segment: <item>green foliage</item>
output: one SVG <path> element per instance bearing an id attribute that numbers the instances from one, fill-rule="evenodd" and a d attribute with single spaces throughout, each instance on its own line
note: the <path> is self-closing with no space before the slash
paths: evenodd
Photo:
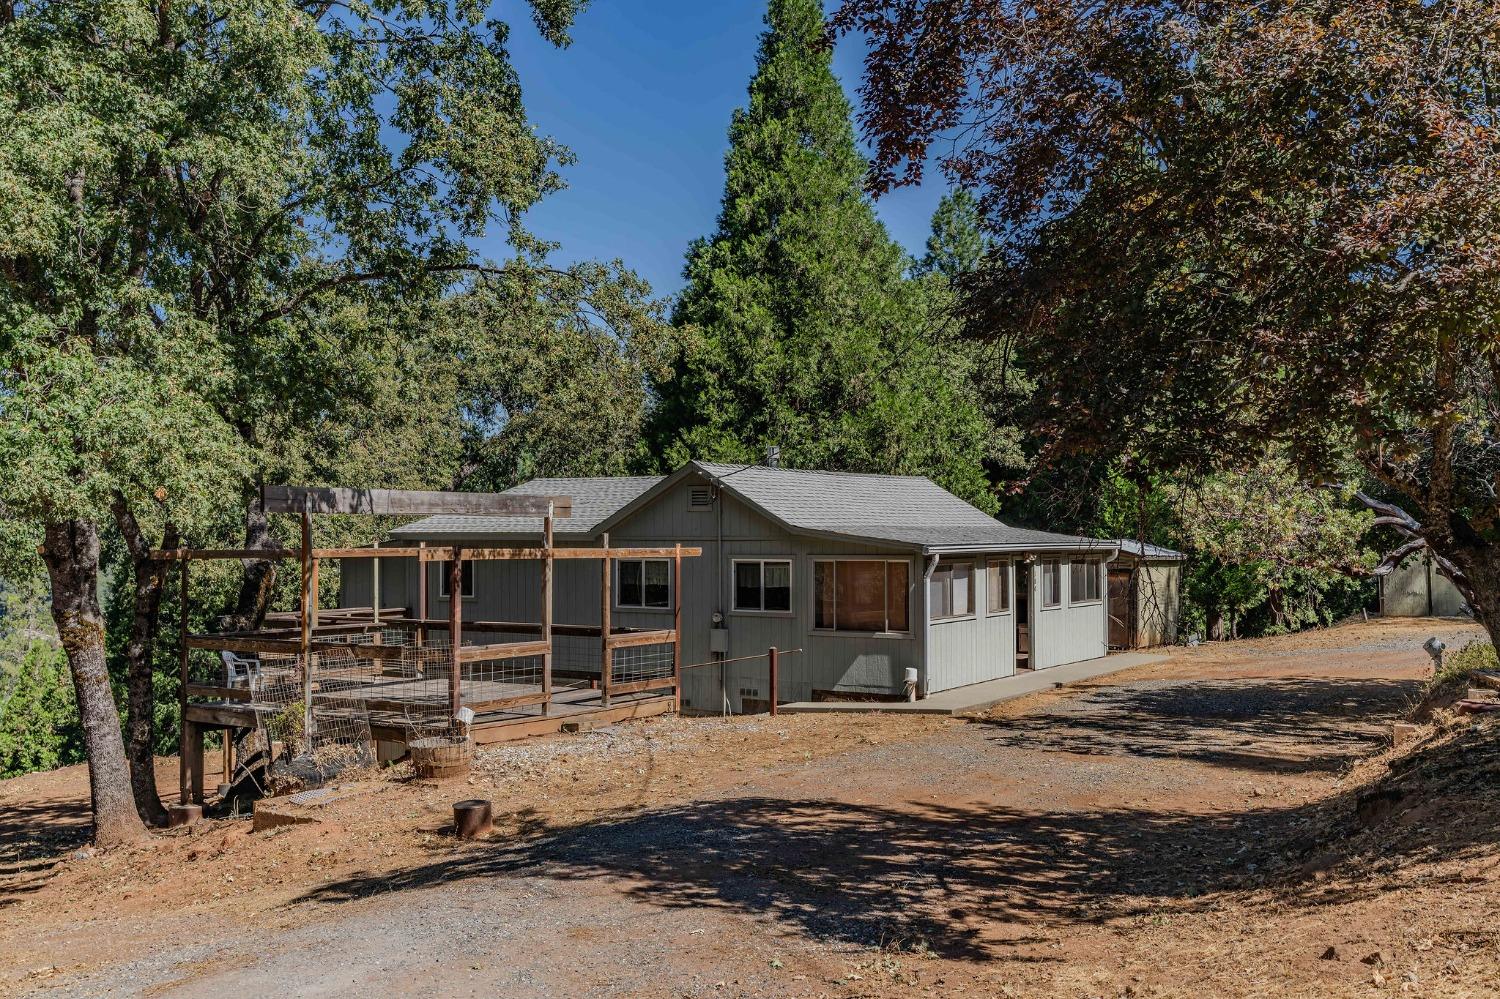
<path id="1" fill-rule="evenodd" d="M 1441 667 L 1435 671 L 1430 687 L 1463 681 L 1476 672 L 1500 673 L 1500 663 L 1493 642 L 1475 640 L 1467 643 L 1460 649 L 1445 653 Z"/>
<path id="2" fill-rule="evenodd" d="M 961 188 L 944 195 L 933 215 L 932 232 L 926 242 L 925 253 L 914 269 L 918 275 L 938 274 L 951 282 L 976 270 L 993 244 L 982 228 L 983 220 L 977 200 L 971 192 Z"/>
<path id="3" fill-rule="evenodd" d="M 445 304 L 442 314 L 446 361 L 454 388 L 455 420 L 462 428 L 461 466 L 455 478 L 466 488 L 502 490 L 536 476 L 621 475 L 645 458 L 641 431 L 647 410 L 647 378 L 661 375 L 674 337 L 662 303 L 652 299 L 649 286 L 617 261 L 611 264 L 585 263 L 560 270 L 517 265 L 485 277 Z"/>
<path id="4" fill-rule="evenodd" d="M 84 758 L 82 732 L 66 659 L 60 647 L 52 643 L 38 642 L 33 644 L 17 662 L 5 664 L 0 676 L 0 778 L 82 762 Z"/>
<path id="5" fill-rule="evenodd" d="M 736 112 L 731 125 L 725 189 L 716 233 L 691 247 L 674 321 L 682 332 L 681 350 L 669 376 L 654 381 L 658 401 L 649 430 L 653 452 L 669 467 L 693 457 L 759 463 L 768 445 L 779 445 L 788 465 L 860 471 L 927 474 L 958 494 L 991 510 L 996 505 L 982 464 L 1000 451 L 1000 442 L 980 412 L 968 384 L 970 360 L 945 350 L 940 335 L 948 304 L 931 286 L 905 278 L 911 261 L 880 225 L 862 186 L 866 165 L 855 144 L 849 105 L 830 67 L 831 54 L 822 43 L 823 15 L 817 0 L 772 0 L 747 108 Z"/>
<path id="6" fill-rule="evenodd" d="M 1247 470 L 1199 477 L 1154 476 L 1142 484 L 1114 470 L 1098 488 L 1094 532 L 1104 536 L 1137 539 L 1179 550 L 1189 556 L 1182 579 L 1183 607 L 1180 634 L 1208 634 L 1217 623 L 1240 637 L 1273 634 L 1330 624 L 1366 607 L 1374 592 L 1370 571 L 1378 559 L 1362 542 L 1373 516 L 1333 490 L 1308 488 L 1299 481 L 1294 469 L 1283 459 L 1268 455 Z"/>
<path id="7" fill-rule="evenodd" d="M 0 562 L 0 778 L 80 762 L 83 757 L 82 737 L 71 679 L 48 612 L 44 577 L 37 569 L 34 547 L 29 562 L 18 552 Z M 6 535 L 5 522 L 0 521 L 0 536 Z M 0 540 L 0 552 L 8 547 Z"/>

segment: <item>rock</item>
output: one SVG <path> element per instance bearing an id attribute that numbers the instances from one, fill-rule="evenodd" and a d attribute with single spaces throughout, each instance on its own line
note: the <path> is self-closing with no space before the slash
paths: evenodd
<path id="1" fill-rule="evenodd" d="M 1368 965 L 1377 966 L 1388 965 L 1390 962 L 1390 955 L 1388 951 L 1381 949 L 1370 954 L 1361 959 L 1361 963 Z"/>
<path id="2" fill-rule="evenodd" d="M 1330 961 L 1339 960 L 1340 956 L 1336 946 L 1329 945 L 1320 957 L 1321 960 Z"/>
<path id="3" fill-rule="evenodd" d="M 1422 737 L 1423 730 L 1422 726 L 1410 723 L 1396 722 L 1392 724 L 1392 743 L 1395 748 L 1399 748 Z"/>

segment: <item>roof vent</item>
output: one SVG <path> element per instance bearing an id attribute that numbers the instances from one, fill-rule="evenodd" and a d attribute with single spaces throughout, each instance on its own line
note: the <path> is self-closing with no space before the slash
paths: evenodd
<path id="1" fill-rule="evenodd" d="M 690 510 L 705 511 L 712 508 L 712 492 L 710 487 L 706 485 L 696 485 L 690 487 L 688 497 L 688 506 Z"/>

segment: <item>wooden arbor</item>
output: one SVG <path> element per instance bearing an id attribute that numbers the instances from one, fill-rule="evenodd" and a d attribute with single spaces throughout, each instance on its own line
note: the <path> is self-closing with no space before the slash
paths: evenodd
<path id="1" fill-rule="evenodd" d="M 286 657 L 296 662 L 300 672 L 304 733 L 314 733 L 315 655 L 348 651 L 358 641 L 358 655 L 378 667 L 370 682 L 356 693 L 369 712 L 408 713 L 414 703 L 410 684 L 381 676 L 378 668 L 387 663 L 393 672 L 410 650 L 381 644 L 381 634 L 392 627 L 410 629 L 420 647 L 432 631 L 447 632 L 445 717 L 449 721 L 467 706 L 477 715 L 476 730 L 548 718 L 554 708 L 553 635 L 599 636 L 599 680 L 594 702 L 572 697 L 561 706 L 570 715 L 611 708 L 611 699 L 653 691 L 670 697 L 670 709 L 680 708 L 681 559 L 702 554 L 696 548 L 600 548 L 557 548 L 553 542 L 553 518 L 571 515 L 569 497 L 267 487 L 261 499 L 267 512 L 301 516 L 301 546 L 280 550 L 178 549 L 153 553 L 153 557 L 179 561 L 183 606 L 187 607 L 189 564 L 199 559 L 297 559 L 302 577 L 298 612 L 258 631 L 183 636 L 180 652 L 182 720 L 182 801 L 202 800 L 202 742 L 205 729 L 255 728 L 268 706 L 256 704 L 256 693 L 247 686 L 193 683 L 190 673 L 190 649 Z M 463 621 L 461 599 L 450 599 L 447 620 L 428 617 L 426 582 L 418 585 L 416 609 L 380 607 L 379 567 L 390 559 L 417 560 L 419 580 L 425 580 L 428 562 L 448 563 L 449 594 L 461 594 L 463 561 L 540 560 L 541 620 L 534 622 Z M 614 558 L 669 558 L 673 560 L 673 627 L 654 631 L 610 627 L 607 606 L 599 627 L 553 622 L 553 563 L 559 559 L 600 559 L 603 593 L 609 593 L 610 567 Z M 365 514 L 472 514 L 540 517 L 543 526 L 541 547 L 496 548 L 427 546 L 315 549 L 311 540 L 311 516 L 316 513 Z M 372 607 L 331 609 L 320 616 L 317 588 L 319 565 L 325 559 L 371 559 Z M 540 660 L 538 689 L 508 690 L 495 697 L 495 685 L 465 681 L 465 671 L 519 659 Z M 625 682 L 614 681 L 615 651 L 643 646 L 671 646 L 671 673 Z M 464 644 L 465 630 L 482 634 L 501 632 L 525 635 L 526 640 Z M 402 742 L 401 733 L 390 729 L 378 737 Z M 519 712 L 533 705 L 538 715 Z"/>

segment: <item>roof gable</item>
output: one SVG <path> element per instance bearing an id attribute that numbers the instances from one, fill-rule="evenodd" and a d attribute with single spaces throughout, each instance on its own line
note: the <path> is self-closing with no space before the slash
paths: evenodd
<path id="1" fill-rule="evenodd" d="M 976 508 L 924 477 L 819 471 L 692 461 L 635 498 L 598 526 L 608 531 L 660 496 L 684 477 L 698 475 L 711 480 L 758 512 L 794 533 L 886 542 L 905 547 L 933 549 L 994 548 L 1114 549 L 1113 542 L 1010 527 Z"/>

